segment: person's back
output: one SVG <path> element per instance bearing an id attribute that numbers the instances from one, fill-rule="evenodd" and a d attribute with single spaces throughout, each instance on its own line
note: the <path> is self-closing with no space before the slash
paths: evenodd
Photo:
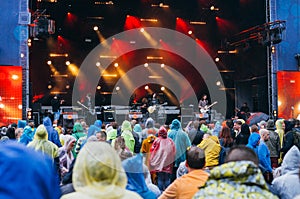
<path id="1" fill-rule="evenodd" d="M 226 158 L 226 163 L 216 167 L 210 171 L 210 175 L 208 180 L 204 186 L 195 194 L 194 198 L 198 199 L 201 198 L 269 198 L 267 199 L 278 198 L 270 192 L 262 174 L 258 166 L 258 158 L 253 150 L 245 146 L 238 146 L 231 148 Z"/>
<path id="2" fill-rule="evenodd" d="M 219 164 L 219 157 L 221 149 L 218 139 L 216 136 L 210 136 L 207 134 L 206 133 L 201 143 L 198 145 L 197 146 L 205 151 L 206 165 L 206 167 L 211 167 L 215 166 Z"/>
<path id="3" fill-rule="evenodd" d="M 300 181 L 299 177 L 300 153 L 299 149 L 295 146 L 293 146 L 284 157 L 281 168 L 281 176 L 277 178 L 274 179 L 272 183 L 272 189 L 273 193 L 278 195 L 281 199 L 286 199 L 293 198 L 298 195 L 300 194 Z"/>
<path id="4" fill-rule="evenodd" d="M 272 168 L 277 168 L 278 166 L 278 161 L 280 149 L 280 140 L 279 136 L 277 132 L 275 132 L 275 125 L 273 120 L 269 120 L 267 123 L 267 130 L 269 131 L 270 135 L 270 137 L 268 141 L 266 141 L 266 144 L 270 152 L 271 162 Z"/>
<path id="5" fill-rule="evenodd" d="M 206 181 L 207 181 L 209 174 L 204 171 L 203 168 L 205 164 L 205 154 L 203 150 L 195 146 L 192 146 L 187 150 L 186 155 L 187 159 L 186 162 L 187 170 L 188 168 L 188 173 L 175 180 L 162 194 L 159 198 L 160 199 L 176 198 L 181 199 L 190 199 L 197 192 L 198 188 L 198 187 L 203 186 Z"/>

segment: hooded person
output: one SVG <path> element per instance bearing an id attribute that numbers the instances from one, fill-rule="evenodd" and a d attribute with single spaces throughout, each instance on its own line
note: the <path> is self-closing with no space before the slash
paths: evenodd
<path id="1" fill-rule="evenodd" d="M 150 168 L 151 173 L 152 171 L 156 172 L 157 176 L 157 180 L 158 186 L 161 191 L 163 191 L 168 187 L 171 182 L 170 178 L 172 173 L 173 167 L 173 163 L 175 159 L 176 150 L 175 147 L 173 140 L 167 137 L 167 130 L 163 127 L 161 127 L 158 132 L 158 138 L 154 141 L 150 150 L 150 158 L 149 162 Z"/>
<path id="2" fill-rule="evenodd" d="M 142 143 L 142 132 L 143 130 L 140 124 L 135 124 L 133 130 L 133 131 L 139 135 L 139 142 Z"/>
<path id="3" fill-rule="evenodd" d="M 35 129 L 34 129 L 28 125 L 26 126 L 25 127 L 23 131 L 23 133 L 20 138 L 19 142 L 26 145 L 33 140 L 34 135 L 35 133 Z"/>
<path id="4" fill-rule="evenodd" d="M 178 119 L 174 119 L 171 124 L 170 128 L 170 132 L 168 133 L 168 137 L 172 139 L 175 145 L 176 153 L 174 164 L 174 166 L 172 174 L 171 181 L 173 181 L 176 177 L 177 168 L 178 168 L 180 163 L 186 160 L 186 149 L 191 146 L 191 143 L 189 138 L 187 134 L 182 129 L 180 121 Z"/>
<path id="5" fill-rule="evenodd" d="M 250 148 L 258 155 L 258 146 L 261 138 L 259 134 L 257 133 L 252 133 L 249 138 L 248 140 L 248 144 L 246 146 Z"/>
<path id="6" fill-rule="evenodd" d="M 114 129 L 113 126 L 109 126 L 109 128 L 108 126 L 106 130 L 107 136 L 107 140 L 109 143 L 113 143 L 111 142 L 117 138 L 117 129 Z"/>
<path id="7" fill-rule="evenodd" d="M 38 199 L 60 199 L 60 194 L 59 183 L 57 174 L 55 170 L 53 162 L 51 158 L 39 152 L 37 152 L 23 145 L 16 142 L 11 142 L 9 141 L 0 145 L 0 170 L 1 182 L 3 185 L 0 189 L 0 199 L 21 199 L 25 198 Z"/>
<path id="8" fill-rule="evenodd" d="M 34 136 L 33 141 L 28 144 L 27 147 L 29 147 L 33 148 L 37 151 L 40 151 L 46 154 L 47 154 L 54 159 L 58 157 L 58 148 L 55 144 L 48 140 L 48 134 L 46 129 L 44 125 L 39 125 Z"/>
<path id="9" fill-rule="evenodd" d="M 128 179 L 128 183 L 127 184 L 126 189 L 137 193 L 144 199 L 151 199 L 156 198 L 156 195 L 151 191 L 149 189 L 146 184 L 143 171 L 143 158 L 141 154 L 137 154 L 137 155 L 127 159 L 122 162 L 122 165 L 126 173 Z"/>
<path id="10" fill-rule="evenodd" d="M 155 134 L 159 131 L 157 130 L 159 129 L 155 128 L 154 124 L 155 126 L 155 121 L 150 117 L 146 120 L 145 124 L 145 128 L 141 133 L 141 142 L 142 144 L 143 140 L 147 138 L 149 134 L 157 135 Z"/>
<path id="11" fill-rule="evenodd" d="M 24 129 L 27 124 L 26 120 L 18 120 L 17 128 L 18 127 L 19 128 L 23 128 Z"/>
<path id="12" fill-rule="evenodd" d="M 95 136 L 97 132 L 101 131 L 102 130 L 98 127 L 94 125 L 92 125 L 88 128 L 87 133 L 88 134 L 84 136 L 79 138 L 77 141 L 76 145 L 75 146 L 75 150 L 76 156 L 77 156 L 80 150 L 91 136 Z"/>
<path id="13" fill-rule="evenodd" d="M 68 194 L 64 195 L 61 199 L 96 199 L 100 198 L 111 199 L 139 199 L 141 198 L 138 194 L 131 191 L 125 189 L 127 182 L 126 175 L 122 166 L 121 161 L 116 152 L 110 145 L 104 142 L 88 142 L 82 149 L 77 158 L 74 166 L 73 173 L 73 184 L 75 192 Z"/>
<path id="14" fill-rule="evenodd" d="M 87 135 L 84 131 L 84 130 L 81 123 L 77 122 L 76 121 L 73 127 L 73 131 L 72 136 L 76 139 L 75 146 L 72 151 L 74 157 L 76 158 L 77 155 L 79 151 L 76 151 L 76 146 L 78 147 L 77 145 L 79 140 L 81 140 L 79 139 L 87 136 Z M 81 146 L 80 144 L 79 149 L 80 151 Z M 81 141 L 83 141 L 82 139 Z"/>
<path id="15" fill-rule="evenodd" d="M 213 167 L 218 165 L 219 163 L 219 158 L 221 150 L 221 146 L 219 142 L 219 140 L 217 136 L 212 136 L 208 134 L 204 134 L 204 136 L 202 142 L 198 145 L 196 146 L 204 150 L 205 154 L 205 166 L 208 167 Z"/>
<path id="16" fill-rule="evenodd" d="M 72 152 L 73 147 L 74 148 L 76 140 L 73 136 L 69 135 L 63 135 L 62 138 L 64 141 L 64 146 L 60 148 L 59 149 L 59 154 L 61 173 L 63 177 L 69 170 L 72 163 L 72 162 L 75 158 Z"/>
<path id="17" fill-rule="evenodd" d="M 60 142 L 59 136 L 57 131 L 53 128 L 51 120 L 49 117 L 45 117 L 43 120 L 43 124 L 47 130 L 48 134 L 48 140 L 52 142 L 58 146 L 59 147 L 61 147 L 62 146 Z"/>
<path id="18" fill-rule="evenodd" d="M 281 170 L 281 176 L 276 178 L 272 181 L 272 184 L 271 189 L 273 193 L 277 195 L 282 199 L 288 199 L 293 198 L 298 195 L 300 194 L 300 188 L 299 190 L 300 185 L 299 174 L 300 156 L 300 152 L 298 148 L 294 145 L 287 153 L 284 158 L 282 163 Z"/>
<path id="19" fill-rule="evenodd" d="M 125 120 L 126 121 L 123 121 L 121 128 L 121 133 L 122 131 L 121 135 L 124 139 L 125 140 L 125 144 L 129 149 L 132 152 L 134 152 L 135 142 L 135 140 L 133 136 L 132 131 L 131 123 L 129 121 Z"/>

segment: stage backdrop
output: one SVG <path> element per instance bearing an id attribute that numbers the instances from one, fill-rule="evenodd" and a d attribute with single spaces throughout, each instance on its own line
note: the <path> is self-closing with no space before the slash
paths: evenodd
<path id="1" fill-rule="evenodd" d="M 0 126 L 7 125 L 13 122 L 17 122 L 18 120 L 22 118 L 22 67 L 20 66 L 0 66 L 0 121 Z"/>
<path id="2" fill-rule="evenodd" d="M 277 75 L 278 87 L 278 117 L 287 119 L 292 118 L 297 118 L 300 113 L 300 72 L 284 71 L 278 71 Z"/>

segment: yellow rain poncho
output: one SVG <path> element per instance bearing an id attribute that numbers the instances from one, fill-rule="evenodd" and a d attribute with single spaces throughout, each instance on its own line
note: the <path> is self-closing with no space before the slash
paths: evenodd
<path id="1" fill-rule="evenodd" d="M 78 155 L 78 156 L 74 166 L 73 175 L 73 185 L 76 192 L 71 193 L 63 196 L 62 199 L 94 199 L 98 198 L 113 199 L 137 199 L 141 198 L 138 194 L 127 190 L 125 188 L 127 184 L 127 178 L 121 164 L 121 161 L 115 150 L 108 144 L 103 142 L 87 142 Z"/>
<path id="2" fill-rule="evenodd" d="M 26 146 L 34 148 L 37 151 L 41 151 L 46 154 L 50 155 L 53 159 L 57 157 L 58 157 L 58 148 L 55 144 L 48 140 L 48 134 L 46 129 L 44 125 L 39 125 L 37 129 L 36 130 L 33 140 Z"/>

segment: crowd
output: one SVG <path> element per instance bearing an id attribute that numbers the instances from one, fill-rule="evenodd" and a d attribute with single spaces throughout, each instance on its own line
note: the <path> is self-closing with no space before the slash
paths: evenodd
<path id="1" fill-rule="evenodd" d="M 49 117 L 45 117 L 42 124 L 36 125 L 32 122 L 20 121 L 1 128 L 0 151 L 0 176 L 2 184 L 0 191 L 0 198 L 54 198 L 70 199 L 83 198 L 130 198 L 161 199 L 175 198 L 184 199 L 197 198 L 278 198 L 285 199 L 300 198 L 300 125 L 299 120 L 286 120 L 282 119 L 263 121 L 249 126 L 243 119 L 227 120 L 222 122 L 190 121 L 185 128 L 178 119 L 174 119 L 170 125 L 158 125 L 152 118 L 148 118 L 145 123 L 140 123 L 135 120 L 129 121 L 125 120 L 119 125 L 115 122 L 107 123 L 97 120 L 90 127 L 82 120 L 75 121 L 74 125 L 65 129 L 57 123 L 53 124 Z"/>

